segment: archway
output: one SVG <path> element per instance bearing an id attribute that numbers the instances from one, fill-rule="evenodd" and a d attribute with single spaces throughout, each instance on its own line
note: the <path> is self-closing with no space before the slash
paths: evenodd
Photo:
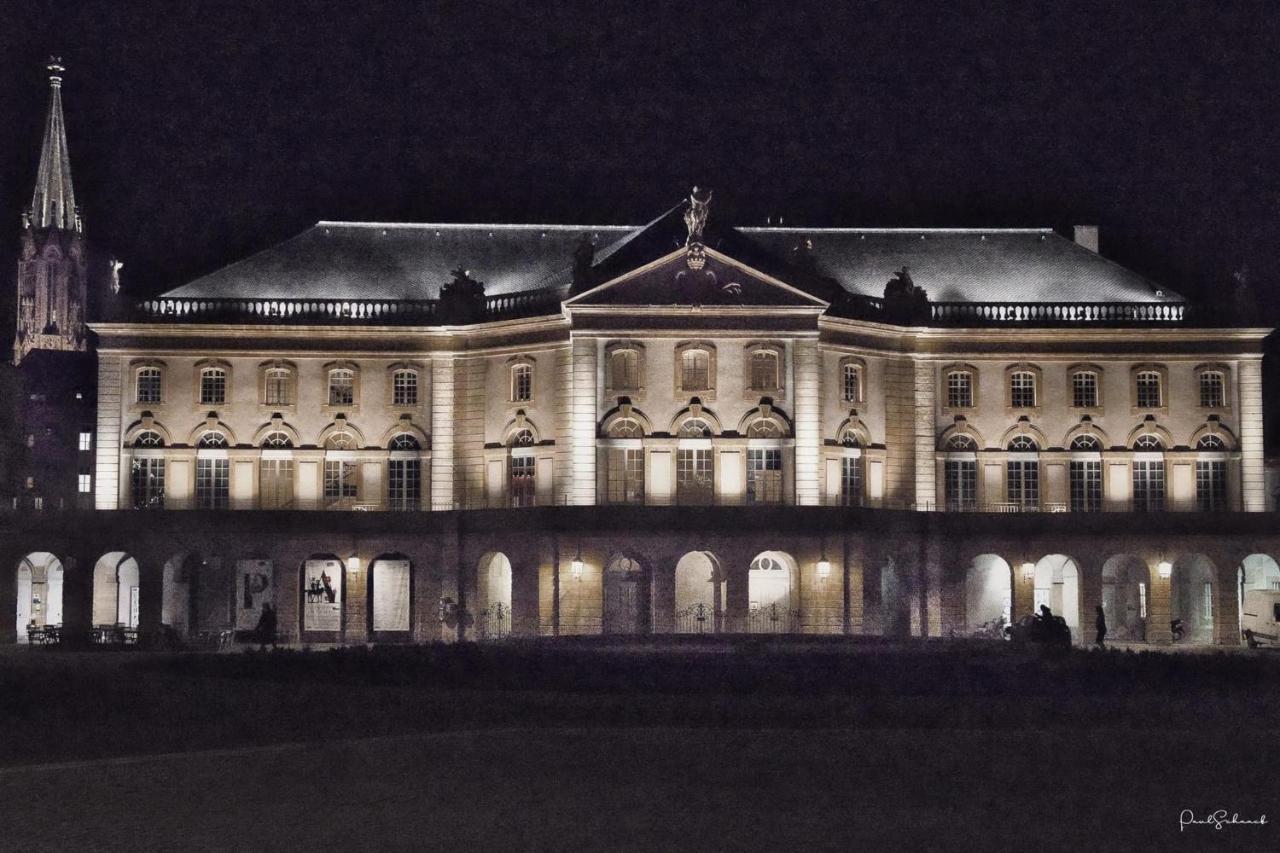
<path id="1" fill-rule="evenodd" d="M 712 553 L 705 551 L 688 552 L 678 561 L 675 571 L 675 632 L 687 634 L 718 633 L 723 630 L 723 622 L 725 595 L 725 578 L 719 561 Z"/>
<path id="2" fill-rule="evenodd" d="M 1003 627 L 1010 623 L 1012 608 L 1012 572 L 1008 563 L 996 554 L 983 554 L 973 558 L 966 573 L 965 582 L 965 631 L 970 636 L 980 635 L 998 639 L 1003 637 Z"/>
<path id="3" fill-rule="evenodd" d="M 1071 557 L 1061 554 L 1052 554 L 1041 558 L 1036 564 L 1034 572 L 1034 609 L 1037 613 L 1041 604 L 1049 606 L 1053 613 L 1063 617 L 1072 634 L 1073 642 L 1078 644 L 1085 642 L 1081 630 L 1079 568 Z"/>
<path id="4" fill-rule="evenodd" d="M 604 575 L 603 634 L 640 634 L 648 631 L 649 587 L 647 573 L 636 559 L 623 555 L 616 555 L 607 564 Z"/>
<path id="5" fill-rule="evenodd" d="M 1280 590 L 1280 565 L 1269 554 L 1249 554 L 1237 569 L 1237 608 L 1238 624 L 1237 629 L 1243 643 L 1243 626 L 1242 621 L 1244 592 L 1252 590 Z"/>
<path id="6" fill-rule="evenodd" d="M 1144 561 L 1131 554 L 1114 555 L 1104 563 L 1102 575 L 1102 604 L 1106 618 L 1109 639 L 1145 642 L 1150 576 L 1149 569 Z"/>
<path id="7" fill-rule="evenodd" d="M 32 628 L 38 633 L 43 629 L 61 626 L 63 615 L 63 566 L 56 556 L 48 552 L 34 552 L 22 558 L 17 568 L 16 636 L 18 644 L 27 644 L 33 635 Z"/>
<path id="8" fill-rule="evenodd" d="M 176 555 L 165 563 L 163 570 L 162 589 L 162 607 L 161 620 L 162 624 L 171 627 L 179 636 L 187 636 L 193 633 L 197 618 L 192 605 L 193 601 L 192 592 L 194 586 L 198 586 L 198 578 L 200 557 L 193 553 Z"/>
<path id="9" fill-rule="evenodd" d="M 512 584 L 512 567 L 509 559 L 503 552 L 490 552 L 480 558 L 477 574 L 477 610 L 479 617 L 477 624 L 477 640 L 500 639 L 510 635 L 511 628 Z"/>
<path id="10" fill-rule="evenodd" d="M 137 560 L 123 552 L 111 552 L 102 556 L 95 565 L 93 577 L 93 596 L 92 621 L 95 626 L 118 626 L 128 628 L 137 628 L 139 623 L 140 601 L 140 572 Z"/>
<path id="11" fill-rule="evenodd" d="M 412 629 L 412 562 L 404 554 L 394 553 L 377 556 L 370 564 L 368 575 L 370 607 L 370 631 L 375 634 L 399 634 L 407 636 Z"/>
<path id="12" fill-rule="evenodd" d="M 888 637 L 906 637 L 911 635 L 912 617 L 911 610 L 912 586 L 911 582 L 912 572 L 910 566 L 900 564 L 894 556 L 887 556 L 880 567 L 878 588 L 880 607 L 881 635 Z"/>
<path id="13" fill-rule="evenodd" d="M 180 636 L 197 636 L 203 633 L 220 633 L 239 626 L 240 617 L 233 614 L 233 610 L 238 613 L 239 608 L 233 598 L 233 588 L 238 594 L 240 578 L 233 578 L 229 573 L 232 567 L 220 557 L 194 552 L 185 552 L 176 555 L 165 563 L 162 574 L 161 607 L 161 623 L 170 627 Z M 256 620 L 249 628 L 256 627 Z"/>
<path id="14" fill-rule="evenodd" d="M 789 554 L 779 551 L 765 551 L 756 556 L 750 564 L 748 580 L 749 609 L 748 614 L 748 632 L 753 633 L 790 633 L 797 630 L 799 621 L 798 602 L 793 594 L 794 580 L 797 573 L 797 564 Z"/>
<path id="15" fill-rule="evenodd" d="M 1172 568 L 1171 583 L 1171 619 L 1181 619 L 1184 632 L 1183 642 L 1202 644 L 1214 643 L 1216 568 L 1206 555 L 1200 554 L 1191 554 L 1178 558 Z"/>

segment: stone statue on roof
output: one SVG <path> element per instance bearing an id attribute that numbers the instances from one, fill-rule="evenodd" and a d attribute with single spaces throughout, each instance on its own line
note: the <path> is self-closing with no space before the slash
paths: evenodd
<path id="1" fill-rule="evenodd" d="M 712 191 L 706 191 L 704 196 L 700 197 L 700 187 L 694 186 L 688 201 L 688 207 L 684 215 L 684 220 L 688 230 L 686 246 L 702 242 L 703 231 L 709 214 L 709 206 L 712 196 Z"/>

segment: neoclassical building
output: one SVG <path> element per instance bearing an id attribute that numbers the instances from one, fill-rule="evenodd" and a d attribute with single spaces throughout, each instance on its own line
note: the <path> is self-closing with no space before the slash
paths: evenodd
<path id="1" fill-rule="evenodd" d="M 321 222 L 283 243 L 91 325 L 97 353 L 94 506 L 75 536 L 45 520 L 11 519 L 17 621 L 7 620 L 20 641 L 51 625 L 200 633 L 253 628 L 266 601 L 279 611 L 281 632 L 297 643 L 486 639 L 510 634 L 788 632 L 937 636 L 976 633 L 1045 604 L 1065 615 L 1078 641 L 1088 640 L 1100 604 L 1117 638 L 1168 642 L 1170 619 L 1182 618 L 1192 642 L 1237 643 L 1239 590 L 1280 584 L 1280 540 L 1265 514 L 1260 347 L 1267 333 L 1193 304 L 1100 256 L 1094 227 L 1065 238 L 1048 229 L 924 229 L 735 227 L 716 219 L 710 195 L 699 190 L 643 227 Z"/>

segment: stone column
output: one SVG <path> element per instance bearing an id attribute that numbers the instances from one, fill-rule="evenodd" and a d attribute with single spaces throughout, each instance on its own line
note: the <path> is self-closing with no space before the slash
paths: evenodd
<path id="1" fill-rule="evenodd" d="M 123 372 L 120 356 L 101 355 L 99 359 L 98 372 L 97 421 L 95 443 L 94 507 L 99 510 L 113 510 L 118 508 L 121 490 L 120 464 L 121 452 L 123 396 L 130 392 L 125 386 L 129 384 L 129 377 Z M 175 377 L 169 376 L 165 380 L 171 384 Z"/>
<path id="2" fill-rule="evenodd" d="M 1240 417 L 1241 481 L 1243 509 L 1247 512 L 1263 512 L 1266 508 L 1266 492 L 1264 466 L 1262 383 L 1262 371 L 1261 358 L 1240 360 L 1238 374 L 1238 392 Z"/>
<path id="3" fill-rule="evenodd" d="M 18 567 L 28 552 L 15 543 L 15 532 L 9 531 L 0 543 L 0 600 L 0 614 L 5 614 L 0 621 L 0 644 L 12 644 L 17 641 L 18 628 L 16 619 L 17 605 L 17 577 Z"/>
<path id="4" fill-rule="evenodd" d="M 795 473 L 796 504 L 813 506 L 820 504 L 821 460 L 821 403 L 819 357 L 816 339 L 805 339 L 794 342 L 794 389 Z"/>
<path id="5" fill-rule="evenodd" d="M 568 503 L 577 506 L 595 505 L 596 500 L 596 468 L 597 398 L 598 342 L 592 338 L 575 338 L 572 343 L 570 414 L 570 444 L 572 475 Z"/>
<path id="6" fill-rule="evenodd" d="M 941 542 L 931 534 L 924 533 L 929 537 L 921 551 L 923 564 L 924 598 L 926 630 L 923 636 L 942 637 L 942 631 L 943 552 Z"/>
<path id="7" fill-rule="evenodd" d="M 914 416 L 913 425 L 915 482 L 913 499 L 917 510 L 928 511 L 936 508 L 937 500 L 935 450 L 937 444 L 935 418 L 936 404 L 936 371 L 932 362 L 917 359 L 914 363 Z"/>
<path id="8" fill-rule="evenodd" d="M 432 358 L 431 402 L 432 454 L 430 465 L 430 505 L 433 510 L 451 510 L 454 504 L 454 443 L 455 421 L 455 365 L 452 355 L 440 355 Z"/>
<path id="9" fill-rule="evenodd" d="M 655 558 L 652 567 L 653 591 L 653 633 L 658 634 L 671 634 L 675 632 L 675 568 L 680 556 L 664 555 Z"/>
<path id="10" fill-rule="evenodd" d="M 1146 632 L 1146 642 L 1167 645 L 1172 643 L 1172 634 L 1170 629 L 1171 611 L 1171 578 L 1164 578 L 1159 575 L 1157 563 L 1146 559 L 1150 580 L 1148 590 Z"/>

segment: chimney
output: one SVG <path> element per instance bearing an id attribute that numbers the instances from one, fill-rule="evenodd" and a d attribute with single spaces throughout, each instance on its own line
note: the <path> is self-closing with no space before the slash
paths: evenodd
<path id="1" fill-rule="evenodd" d="M 1074 228 L 1074 242 L 1079 245 L 1087 249 L 1095 254 L 1099 252 L 1099 228 L 1095 225 L 1076 225 Z"/>

